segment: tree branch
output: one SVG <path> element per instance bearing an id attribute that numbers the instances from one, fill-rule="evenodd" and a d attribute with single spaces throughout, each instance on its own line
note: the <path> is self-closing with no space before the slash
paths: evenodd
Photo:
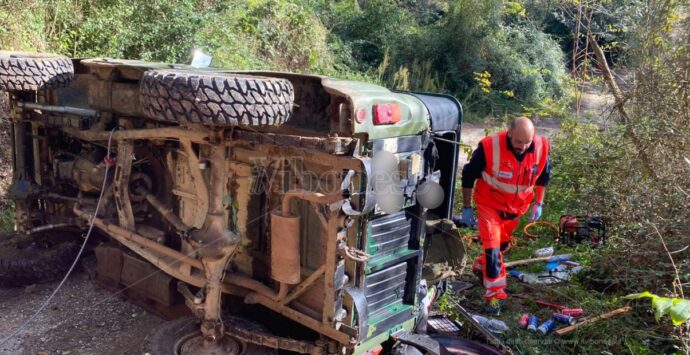
<path id="1" fill-rule="evenodd" d="M 598 44 L 595 37 L 589 32 L 588 37 L 598 63 L 604 77 L 604 81 L 606 82 L 614 97 L 614 107 L 619 113 L 622 118 L 622 122 L 624 126 L 626 136 L 636 144 L 639 144 L 642 141 L 632 127 L 632 121 L 624 106 L 626 100 L 617 84 L 608 64 L 602 49 Z M 652 160 L 645 149 L 640 149 L 638 145 L 635 145 L 639 157 L 648 173 L 657 181 L 659 177 L 653 167 Z"/>

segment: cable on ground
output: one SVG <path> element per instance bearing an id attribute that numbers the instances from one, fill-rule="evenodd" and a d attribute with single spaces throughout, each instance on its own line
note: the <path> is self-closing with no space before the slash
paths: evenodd
<path id="1" fill-rule="evenodd" d="M 559 229 L 553 223 L 545 221 L 536 221 L 530 223 L 526 225 L 525 226 L 523 230 L 524 235 L 528 237 L 528 238 L 535 239 L 540 238 L 541 236 L 535 233 L 530 233 L 529 230 L 530 228 L 541 225 L 545 226 L 553 230 L 557 239 L 559 233 Z"/>
<path id="2" fill-rule="evenodd" d="M 106 162 L 103 183 L 93 216 L 89 224 L 89 228 L 79 251 L 74 261 L 64 277 L 56 288 L 51 294 L 30 318 L 23 323 L 14 331 L 9 335 L 1 340 L 0 341 L 0 346 L 2 346 L 14 337 L 24 331 L 29 324 L 45 309 L 64 284 L 75 268 L 86 246 L 94 226 L 94 221 L 97 216 L 108 179 L 108 175 L 109 169 L 112 164 L 107 163 L 112 161 L 110 157 L 110 152 L 113 133 L 119 128 L 116 126 L 111 131 L 108 139 L 107 152 L 106 158 L 103 160 Z"/>

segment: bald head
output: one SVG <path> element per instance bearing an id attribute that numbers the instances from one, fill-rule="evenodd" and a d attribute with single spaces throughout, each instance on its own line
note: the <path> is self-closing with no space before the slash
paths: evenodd
<path id="1" fill-rule="evenodd" d="M 523 154 L 530 146 L 534 138 L 534 126 L 532 122 L 529 118 L 523 116 L 514 119 L 510 124 L 507 134 L 510 139 L 515 153 L 519 155 Z"/>

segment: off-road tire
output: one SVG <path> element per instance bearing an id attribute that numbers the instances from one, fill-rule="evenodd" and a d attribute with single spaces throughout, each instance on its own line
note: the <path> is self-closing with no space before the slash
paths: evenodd
<path id="1" fill-rule="evenodd" d="M 166 322 L 157 327 L 150 333 L 146 337 L 142 345 L 142 353 L 148 355 L 163 355 L 176 354 L 176 348 L 181 339 L 200 334 L 200 326 L 196 317 L 189 316 Z M 263 347 L 258 345 L 237 340 L 242 348 L 240 354 L 253 355 L 271 355 L 276 354 L 276 350 Z M 233 323 L 240 325 L 246 329 L 259 332 L 266 332 L 265 328 L 251 321 L 245 319 L 233 317 L 223 318 L 226 326 L 232 326 Z"/>
<path id="2" fill-rule="evenodd" d="M 11 238 L 5 238 L 0 244 L 0 287 L 19 287 L 48 282 L 57 280 L 63 278 L 65 274 L 69 269 L 80 249 L 80 245 L 72 241 L 61 241 L 56 243 L 45 248 L 25 247 L 17 247 Z"/>
<path id="3" fill-rule="evenodd" d="M 42 89 L 54 89 L 68 86 L 74 77 L 74 70 L 72 60 L 66 57 L 54 54 L 0 51 L 0 90 L 7 91 L 36 91 Z"/>
<path id="4" fill-rule="evenodd" d="M 182 124 L 194 123 L 217 127 L 246 126 L 244 127 L 279 126 L 286 122 L 291 115 L 294 98 L 294 89 L 291 83 L 285 79 L 225 73 L 166 69 L 150 70 L 144 73 L 140 82 L 140 101 L 144 114 L 152 119 Z"/>

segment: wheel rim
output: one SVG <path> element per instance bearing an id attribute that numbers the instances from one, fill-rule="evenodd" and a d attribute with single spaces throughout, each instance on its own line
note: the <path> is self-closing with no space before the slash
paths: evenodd
<path id="1" fill-rule="evenodd" d="M 217 347 L 209 348 L 204 348 L 204 339 L 200 332 L 187 335 L 180 338 L 174 345 L 173 354 L 178 355 L 214 354 L 238 355 L 242 353 L 242 349 L 241 344 L 232 338 L 226 335 L 217 345 Z"/>

